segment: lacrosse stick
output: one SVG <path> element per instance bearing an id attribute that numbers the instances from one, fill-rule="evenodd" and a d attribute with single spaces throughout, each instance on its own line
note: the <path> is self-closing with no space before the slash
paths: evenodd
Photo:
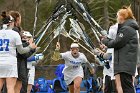
<path id="1" fill-rule="evenodd" d="M 48 39 L 55 31 L 56 29 L 61 28 L 63 28 L 59 26 L 65 21 L 67 17 L 71 15 L 70 12 L 66 12 L 60 21 L 60 23 L 55 27 L 57 28 L 53 30 L 53 32 L 52 30 L 48 36 L 47 34 L 47 38 L 40 44 L 41 47 L 43 43 L 44 44 Z M 58 42 L 59 40 L 60 37 L 59 36 L 61 35 L 58 35 Z M 57 31 L 58 31 L 58 30 L 57 29 Z M 60 31 L 60 30 L 59 29 L 59 31 Z M 59 32 L 59 34 L 60 34 L 60 33 Z"/>
<path id="2" fill-rule="evenodd" d="M 37 18 L 38 11 L 38 7 L 40 0 L 36 0 L 35 2 L 36 2 L 35 15 L 34 23 L 33 32 L 33 36 L 34 38 L 34 33 L 36 30 L 37 19 L 38 17 Z"/>
<path id="3" fill-rule="evenodd" d="M 75 37 L 77 37 L 78 36 L 79 38 L 79 35 L 83 38 L 86 45 L 90 47 L 90 48 L 92 52 L 95 48 L 94 44 L 93 44 L 87 34 L 85 33 L 80 25 L 79 21 L 78 21 L 71 19 L 70 18 L 71 25 L 73 28 L 73 30 L 71 30 L 70 34 L 74 36 Z M 102 66 L 104 66 L 102 65 L 107 66 L 105 67 L 109 69 L 110 67 L 108 63 L 108 60 L 104 60 L 104 59 L 98 56 L 97 55 L 98 60 L 101 60 L 97 62 Z M 72 31 L 73 31 L 73 32 L 72 33 Z"/>
<path id="4" fill-rule="evenodd" d="M 46 47 L 43 51 L 42 53 L 44 53 L 47 49 L 52 41 L 58 36 L 59 36 L 64 27 L 64 26 L 66 22 L 66 20 L 64 20 L 61 24 L 54 32 L 54 36 L 50 41 Z"/>
<path id="5" fill-rule="evenodd" d="M 47 50 L 52 41 L 58 36 L 60 35 L 60 32 L 64 26 L 66 21 L 66 18 L 70 15 L 72 15 L 68 12 L 66 12 L 60 22 L 59 25 L 58 24 L 56 30 L 52 31 L 49 35 L 48 37 L 47 35 L 47 38 L 42 42 L 45 42 L 49 37 L 50 35 L 54 33 L 54 37 L 50 40 L 46 47 L 43 51 L 43 53 Z M 39 51 L 36 51 L 33 55 L 37 52 Z M 45 44 L 43 43 L 40 45 Z M 39 39 L 41 37 L 40 35 Z M 58 40 L 59 40 L 59 39 L 58 38 Z M 38 40 L 37 39 L 37 41 L 38 41 Z"/>
<path id="6" fill-rule="evenodd" d="M 69 38 L 73 41 L 75 41 L 75 39 L 71 37 L 68 33 L 68 32 L 65 31 L 65 28 L 63 31 L 62 30 L 60 34 L 62 34 L 64 36 Z M 92 52 L 82 45 L 83 44 L 78 43 L 80 46 L 92 55 L 95 56 L 93 52 Z"/>
<path id="7" fill-rule="evenodd" d="M 105 32 L 100 26 L 91 16 L 86 10 L 83 4 L 79 2 L 76 0 L 74 0 L 74 1 L 83 12 L 84 12 L 83 15 L 84 16 L 87 18 L 85 19 L 89 19 L 88 20 L 93 22 L 94 23 L 97 28 L 98 26 L 98 30 L 101 34 L 101 35 L 105 36 L 107 34 Z"/>
<path id="8" fill-rule="evenodd" d="M 66 9 L 63 4 L 63 5 L 58 9 L 58 11 L 50 17 L 49 21 L 48 21 L 42 26 L 42 28 L 38 31 L 38 33 L 36 34 L 36 38 L 43 31 L 43 33 L 41 34 L 39 39 L 37 39 L 37 41 L 36 41 L 36 45 L 38 45 L 44 35 L 50 26 L 53 22 L 62 13 L 67 10 Z M 45 29 L 45 30 L 44 29 Z M 44 31 L 43 30 L 44 30 Z"/>
<path id="9" fill-rule="evenodd" d="M 89 48 L 90 46 L 90 49 L 94 49 L 95 47 L 88 36 L 83 30 L 81 26 L 80 28 L 80 26 L 76 20 L 69 18 L 69 19 L 71 23 L 71 27 L 72 27 L 74 32 L 80 35 L 83 39 L 85 43 Z"/>

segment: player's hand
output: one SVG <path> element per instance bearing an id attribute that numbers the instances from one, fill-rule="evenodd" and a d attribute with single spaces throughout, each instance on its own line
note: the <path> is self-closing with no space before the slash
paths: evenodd
<path id="1" fill-rule="evenodd" d="M 107 36 L 100 36 L 100 39 L 101 41 L 107 38 Z"/>
<path id="2" fill-rule="evenodd" d="M 38 47 L 34 44 L 36 43 L 31 43 L 30 46 L 32 49 L 36 49 Z"/>
<path id="3" fill-rule="evenodd" d="M 56 49 L 59 50 L 60 50 L 60 43 L 58 41 L 56 44 Z"/>
<path id="4" fill-rule="evenodd" d="M 95 70 L 93 69 L 91 70 L 90 71 L 92 75 L 95 74 Z"/>
<path id="5" fill-rule="evenodd" d="M 29 44 L 30 44 L 34 42 L 33 38 L 31 38 L 28 40 Z"/>
<path id="6" fill-rule="evenodd" d="M 101 49 L 101 50 L 105 51 L 107 48 L 108 47 L 103 44 L 99 44 L 99 45 Z"/>

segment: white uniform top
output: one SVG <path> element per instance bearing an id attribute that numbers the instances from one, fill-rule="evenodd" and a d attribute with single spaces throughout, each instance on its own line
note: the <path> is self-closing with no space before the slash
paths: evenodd
<path id="1" fill-rule="evenodd" d="M 32 62 L 27 62 L 27 68 L 29 69 L 33 67 L 32 64 Z"/>
<path id="2" fill-rule="evenodd" d="M 86 56 L 82 53 L 79 52 L 79 54 L 80 54 L 78 58 L 74 58 L 71 53 L 71 51 L 67 51 L 69 52 L 61 53 L 62 59 L 66 60 L 65 61 L 65 68 L 63 69 L 64 77 L 65 80 L 67 85 L 68 85 L 78 76 L 82 77 L 83 78 L 84 77 L 83 70 L 82 66 L 81 65 L 82 63 L 86 63 L 87 61 L 87 60 Z"/>
<path id="3" fill-rule="evenodd" d="M 137 30 L 138 43 L 138 47 L 137 60 L 137 64 L 139 64 L 140 62 L 140 46 L 139 39 L 140 39 L 139 35 L 139 31 Z M 138 75 L 137 66 L 136 68 L 135 77 Z"/>
<path id="4" fill-rule="evenodd" d="M 105 66 L 103 70 L 104 80 L 106 75 L 107 75 L 111 77 L 111 80 L 114 79 L 114 48 L 108 48 L 106 53 L 111 53 L 112 55 L 112 59 L 110 63 L 109 62 L 110 67 L 108 70 Z M 108 38 L 115 39 L 116 37 L 118 26 L 117 22 L 116 24 L 110 27 L 109 31 Z M 103 79 L 103 84 L 105 82 Z"/>
<path id="5" fill-rule="evenodd" d="M 112 26 L 109 28 L 109 32 L 108 37 L 112 39 L 115 39 L 117 34 L 118 26 L 117 22 L 116 24 Z"/>
<path id="6" fill-rule="evenodd" d="M 27 62 L 27 68 L 29 69 L 28 76 L 28 84 L 34 85 L 35 72 L 35 66 L 32 66 L 32 62 Z"/>
<path id="7" fill-rule="evenodd" d="M 16 51 L 16 45 L 21 45 L 22 44 L 20 36 L 18 33 L 12 30 L 0 30 L 0 64 L 10 64 L 8 65 L 12 64 L 10 65 L 15 64 L 17 64 Z"/>
<path id="8" fill-rule="evenodd" d="M 106 53 L 111 53 L 112 55 L 112 59 L 109 63 L 110 67 L 108 70 L 104 65 L 103 73 L 105 79 L 106 74 L 107 75 L 111 77 L 111 81 L 112 79 L 116 79 L 114 77 L 114 48 L 108 48 Z"/>

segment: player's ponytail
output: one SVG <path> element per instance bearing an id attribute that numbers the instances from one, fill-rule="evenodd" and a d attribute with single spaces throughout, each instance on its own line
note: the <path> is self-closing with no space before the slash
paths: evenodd
<path id="1" fill-rule="evenodd" d="M 10 15 L 7 15 L 6 11 L 3 11 L 0 16 L 1 16 L 1 28 L 3 29 L 7 29 L 10 25 L 11 22 L 14 22 L 14 18 Z"/>

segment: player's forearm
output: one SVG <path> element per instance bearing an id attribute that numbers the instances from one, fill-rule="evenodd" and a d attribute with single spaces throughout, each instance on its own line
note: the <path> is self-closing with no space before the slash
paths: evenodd
<path id="1" fill-rule="evenodd" d="M 21 54 L 27 53 L 30 52 L 31 48 L 30 46 L 24 47 L 21 45 L 17 45 L 16 47 L 18 52 Z"/>
<path id="2" fill-rule="evenodd" d="M 97 49 L 93 49 L 95 50 L 91 50 L 95 53 L 94 54 L 102 58 L 107 60 L 111 58 L 112 54 L 110 53 L 105 53 Z"/>
<path id="3" fill-rule="evenodd" d="M 91 73 L 92 73 L 93 69 L 93 67 L 89 61 L 86 62 L 86 63 Z"/>

